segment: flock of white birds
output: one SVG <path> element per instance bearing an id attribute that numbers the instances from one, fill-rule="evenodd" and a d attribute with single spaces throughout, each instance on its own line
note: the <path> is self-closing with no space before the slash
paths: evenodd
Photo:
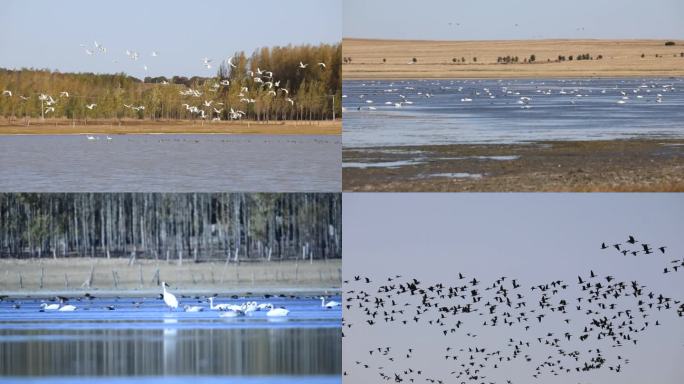
<path id="1" fill-rule="evenodd" d="M 461 93 L 460 103 L 469 103 L 479 99 L 494 99 L 506 97 L 517 97 L 516 103 L 523 109 L 531 109 L 533 100 L 531 96 L 521 96 L 521 92 L 516 90 L 509 86 L 502 86 L 498 89 L 492 89 L 485 87 L 475 90 L 467 89 L 463 86 L 454 87 L 441 85 L 439 89 L 441 93 Z M 657 103 L 663 103 L 665 93 L 672 92 L 676 90 L 672 84 L 643 84 L 630 90 L 609 89 L 601 89 L 598 93 L 602 95 L 613 94 L 617 97 L 616 104 L 626 104 L 631 101 L 643 100 L 647 101 L 651 100 Z M 397 100 L 384 102 L 384 106 L 398 108 L 414 104 L 416 99 L 429 99 L 436 96 L 432 93 L 416 91 L 413 86 L 406 86 L 402 88 L 388 88 L 375 95 L 397 95 Z M 570 104 L 574 105 L 583 98 L 591 97 L 594 90 L 580 87 L 569 87 L 556 90 L 557 95 L 567 95 Z M 359 111 L 364 110 L 373 111 L 379 109 L 375 105 L 375 101 L 371 99 L 372 95 L 363 93 L 358 95 L 359 103 L 365 103 L 355 109 Z M 554 90 L 540 87 L 534 91 L 540 97 L 554 94 Z M 349 95 L 343 94 L 342 98 L 347 99 Z M 389 87 L 394 87 L 393 82 Z M 343 113 L 348 109 L 343 108 Z"/>
<path id="2" fill-rule="evenodd" d="M 249 301 L 238 304 L 233 304 L 223 303 L 215 304 L 213 296 L 208 298 L 209 306 L 207 307 L 192 305 L 184 305 L 182 308 L 184 312 L 194 313 L 209 310 L 219 311 L 222 313 L 218 316 L 225 318 L 242 317 L 258 311 L 266 311 L 266 317 L 287 317 L 291 311 L 283 307 L 276 307 L 271 303 L 258 303 L 255 301 Z M 162 282 L 162 295 L 164 303 L 171 310 L 177 310 L 180 305 L 178 298 L 172 293 L 167 290 L 168 283 Z M 45 303 L 41 303 L 41 311 L 54 311 L 69 312 L 77 310 L 77 306 L 66 304 L 62 303 L 55 303 L 51 304 Z M 341 303 L 336 301 L 326 301 L 325 297 L 321 296 L 321 307 L 329 309 L 341 307 Z"/>
<path id="3" fill-rule="evenodd" d="M 247 75 L 252 79 L 254 88 L 258 91 L 267 90 L 267 94 L 273 97 L 281 96 L 294 107 L 295 101 L 289 96 L 290 92 L 286 87 L 280 87 L 280 80 L 275 81 L 273 71 L 258 69 L 254 71 L 247 71 Z M 182 104 L 188 112 L 203 119 L 211 118 L 212 121 L 220 121 L 223 108 L 215 108 L 224 105 L 224 103 L 206 99 L 196 106 L 188 103 Z M 54 113 L 56 105 L 60 98 L 69 98 L 69 91 L 62 91 L 56 101 L 51 95 L 42 93 L 37 97 L 43 104 L 44 114 Z M 107 48 L 95 40 L 93 47 L 83 44 L 79 45 L 85 50 L 85 54 L 89 56 L 97 54 L 107 54 Z M 249 97 L 249 87 L 242 87 L 239 95 L 241 104 L 254 104 L 258 101 Z M 231 107 L 227 113 L 230 120 L 239 120 L 247 114 L 242 110 Z M 206 96 L 203 92 L 195 89 L 180 90 L 179 95 L 199 98 Z M 230 80 L 225 79 L 212 84 L 210 91 L 216 92 L 223 86 L 230 86 Z M 125 54 L 130 60 L 137 61 L 141 58 L 139 53 L 131 50 L 126 50 Z M 207 69 L 212 69 L 213 58 L 204 57 L 201 64 Z M 126 108 L 137 112 L 146 110 L 144 105 L 137 106 L 122 104 Z M 236 59 L 232 56 L 224 61 L 227 67 L 234 68 L 238 67 L 232 62 Z M 306 70 L 309 65 L 299 61 L 298 70 Z M 4 89 L 3 96 L 13 97 L 13 91 Z M 317 65 L 320 70 L 325 70 L 327 65 L 323 62 L 318 62 Z M 98 104 L 93 103 L 84 105 L 89 110 L 93 110 Z M 29 101 L 29 96 L 19 95 L 20 100 Z M 152 51 L 150 57 L 158 57 L 159 55 L 156 51 Z M 143 70 L 148 71 L 148 66 L 143 63 Z M 161 85 L 168 85 L 168 81 L 162 81 Z M 115 58 L 114 63 L 118 62 Z"/>

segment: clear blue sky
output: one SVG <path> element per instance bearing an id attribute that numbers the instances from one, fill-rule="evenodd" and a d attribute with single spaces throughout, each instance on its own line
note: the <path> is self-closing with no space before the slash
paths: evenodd
<path id="1" fill-rule="evenodd" d="M 571 283 L 567 296 L 571 300 L 582 295 L 575 290 L 578 275 L 588 275 L 590 268 L 601 276 L 611 275 L 622 281 L 638 281 L 651 290 L 684 300 L 684 272 L 663 275 L 663 266 L 673 259 L 684 257 L 684 194 L 550 194 L 546 193 L 524 194 L 451 193 L 435 194 L 346 193 L 343 197 L 343 277 L 350 280 L 355 275 L 369 276 L 373 281 L 382 282 L 385 277 L 399 274 L 408 279 L 415 277 L 426 284 L 442 283 L 456 285 L 458 272 L 480 279 L 487 285 L 500 276 L 516 277 L 528 290 L 531 285 L 561 279 Z M 443 355 L 429 353 L 445 345 L 488 345 L 502 347 L 502 339 L 531 339 L 533 330 L 527 333 L 516 328 L 483 328 L 477 318 L 463 321 L 480 337 L 474 340 L 459 334 L 446 338 L 423 323 L 406 327 L 386 326 L 365 327 L 359 318 L 345 311 L 345 321 L 358 325 L 350 329 L 345 328 L 343 369 L 353 369 L 355 360 L 368 360 L 368 349 L 379 346 L 391 346 L 400 350 L 409 346 L 419 348 L 414 358 L 415 368 L 444 372 Z M 684 353 L 684 320 L 670 312 L 653 318 L 661 318 L 662 327 L 650 328 L 640 336 L 640 346 L 625 346 L 618 351 L 632 361 L 620 375 L 605 371 L 540 378 L 540 383 L 672 383 L 681 382 L 684 372 L 681 357 Z M 599 250 L 601 243 L 624 242 L 631 233 L 644 242 L 669 246 L 666 255 L 655 254 L 648 257 L 625 257 L 612 250 Z M 535 366 L 517 362 L 493 372 L 488 380 L 499 382 L 502 374 L 514 378 L 513 383 L 533 382 L 529 374 Z M 352 376 L 348 382 L 377 382 L 377 370 L 368 370 L 368 376 Z M 575 328 L 581 324 L 576 311 L 569 311 Z M 610 354 L 617 351 L 602 344 L 596 346 Z M 532 347 L 531 352 L 536 355 L 548 350 Z M 447 365 L 443 378 L 449 378 Z M 592 348 L 585 343 L 579 349 Z"/>
<path id="2" fill-rule="evenodd" d="M 245 51 L 249 56 L 255 48 L 274 45 L 333 43 L 340 41 L 342 29 L 342 0 L 270 0 L 248 1 L 128 0 L 104 1 L 71 0 L 59 2 L 44 0 L 5 0 L 0 6 L 0 67 L 9 68 L 30 67 L 56 69 L 65 72 L 75 71 L 109 73 L 122 71 L 137 77 L 164 75 L 206 75 L 215 73 L 215 68 L 205 69 L 202 63 L 204 57 L 213 58 L 215 62 L 228 57 L 235 51 Z M 94 40 L 107 47 L 107 53 L 88 56 L 79 44 L 84 44 L 94 51 Z M 139 61 L 133 61 L 125 55 L 126 49 L 140 53 Z M 158 51 L 158 57 L 151 57 L 151 51 Z M 148 72 L 144 72 L 143 65 L 148 65 Z"/>
<path id="3" fill-rule="evenodd" d="M 684 1 L 680 0 L 530 0 L 427 0 L 413 1 L 381 0 L 344 0 L 344 20 L 343 33 L 345 37 L 442 40 L 478 40 L 564 38 L 661 38 L 684 39 Z"/>

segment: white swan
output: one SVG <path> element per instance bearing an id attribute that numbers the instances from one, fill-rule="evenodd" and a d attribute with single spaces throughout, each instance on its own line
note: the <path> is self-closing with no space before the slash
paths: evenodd
<path id="1" fill-rule="evenodd" d="M 58 310 L 60 306 L 59 304 L 51 304 L 43 303 L 39 306 L 44 310 Z"/>
<path id="2" fill-rule="evenodd" d="M 57 310 L 60 311 L 73 311 L 77 309 L 75 306 L 71 305 L 64 305 Z"/>
<path id="3" fill-rule="evenodd" d="M 175 295 L 174 295 L 169 292 L 167 292 L 166 288 L 167 284 L 164 282 L 162 282 L 163 292 L 163 299 L 165 303 L 169 308 L 174 310 L 178 308 L 179 303 Z"/>
<path id="4" fill-rule="evenodd" d="M 185 305 L 184 307 L 184 311 L 187 312 L 191 312 L 195 313 L 196 312 L 200 312 L 204 310 L 204 308 L 200 306 L 193 306 Z"/>
<path id="5" fill-rule="evenodd" d="M 341 306 L 341 303 L 334 301 L 329 301 L 327 304 L 325 301 L 325 297 L 322 296 L 320 297 L 321 301 L 321 307 L 330 308 Z"/>
<path id="6" fill-rule="evenodd" d="M 284 308 L 274 308 L 272 304 L 269 304 L 268 309 L 269 307 L 269 310 L 266 315 L 266 316 L 271 317 L 283 317 L 288 316 L 288 315 L 290 311 Z"/>
<path id="7" fill-rule="evenodd" d="M 210 309 L 214 310 L 227 311 L 241 311 L 241 307 L 236 305 L 227 304 L 225 303 L 214 305 L 213 302 L 214 297 L 210 297 L 209 299 L 210 305 Z"/>

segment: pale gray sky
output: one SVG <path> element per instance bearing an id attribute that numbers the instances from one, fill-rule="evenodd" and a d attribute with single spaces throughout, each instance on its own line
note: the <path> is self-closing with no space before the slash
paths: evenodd
<path id="1" fill-rule="evenodd" d="M 128 0 L 106 1 L 73 0 L 57 2 L 45 0 L 5 0 L 0 5 L 0 67 L 12 69 L 26 67 L 57 69 L 63 72 L 75 71 L 112 73 L 122 71 L 137 77 L 165 75 L 214 75 L 215 69 L 205 69 L 202 64 L 203 57 L 213 58 L 215 62 L 225 59 L 237 51 L 244 51 L 249 55 L 257 48 L 274 45 L 333 43 L 340 42 L 342 27 L 342 0 L 261 0 L 257 2 L 209 0 L 196 1 L 180 0 Z M 94 40 L 107 47 L 107 54 L 86 55 L 80 44 L 84 44 L 94 51 Z M 128 50 L 139 52 L 139 61 L 129 60 L 124 52 Z M 152 51 L 159 52 L 157 57 L 150 56 Z M 144 72 L 143 65 L 148 65 L 148 71 Z"/>
<path id="2" fill-rule="evenodd" d="M 525 286 L 561 279 L 571 283 L 567 296 L 574 298 L 578 274 L 587 275 L 590 269 L 602 276 L 610 274 L 620 280 L 629 281 L 637 280 L 651 290 L 684 300 L 684 271 L 664 276 L 662 267 L 672 259 L 684 257 L 684 194 L 428 194 L 347 193 L 343 195 L 343 239 L 344 279 L 352 279 L 354 275 L 369 276 L 374 282 L 398 274 L 430 284 L 441 282 L 456 285 L 458 271 L 489 283 L 501 276 L 515 277 Z M 502 345 L 501 340 L 533 338 L 530 334 L 516 330 L 486 327 L 476 322 L 447 340 L 433 328 L 424 325 L 367 327 L 350 312 L 345 312 L 345 319 L 357 325 L 345 330 L 344 349 L 344 369 L 359 372 L 353 365 L 356 360 L 368 360 L 368 350 L 376 346 L 413 347 L 418 351 L 413 359 L 414 367 L 444 373 L 443 356 L 429 352 L 444 345 Z M 620 375 L 604 371 L 555 377 L 543 376 L 542 383 L 678 383 L 684 375 L 681 357 L 684 353 L 684 320 L 669 312 L 658 315 L 664 326 L 650 328 L 640 336 L 639 346 L 626 346 L 616 352 L 631 359 Z M 599 250 L 601 243 L 624 242 L 631 233 L 644 242 L 669 246 L 666 255 L 625 257 L 610 250 Z M 516 362 L 490 373 L 490 379 L 512 377 L 514 383 L 531 382 L 530 372 L 535 365 Z M 367 382 L 378 377 L 377 371 L 361 369 L 362 375 L 350 376 L 348 382 Z M 464 338 L 466 330 L 473 330 L 479 337 L 475 339 Z M 608 355 L 617 351 L 603 344 L 598 346 Z M 571 313 L 577 325 L 585 318 Z M 535 354 L 548 351 L 532 348 Z M 549 322 L 546 326 L 553 327 L 557 323 Z M 442 377 L 449 380 L 448 371 Z"/>
<path id="3" fill-rule="evenodd" d="M 584 0 L 562 1 L 538 0 L 432 0 L 410 1 L 382 0 L 344 0 L 344 20 L 343 33 L 345 37 L 405 39 L 464 40 L 530 39 L 549 38 L 586 38 L 625 39 L 633 38 L 684 39 L 684 3 L 680 0 L 621 0 Z"/>

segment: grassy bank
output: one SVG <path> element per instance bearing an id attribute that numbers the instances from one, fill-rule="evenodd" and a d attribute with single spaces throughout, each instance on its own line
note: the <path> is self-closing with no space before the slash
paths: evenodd
<path id="1" fill-rule="evenodd" d="M 485 145 L 463 144 L 424 146 L 368 148 L 359 149 L 349 148 L 343 150 L 343 162 L 367 164 L 389 162 L 414 161 L 410 164 L 396 167 L 343 168 L 343 191 L 416 191 L 529 192 L 543 191 L 568 192 L 684 192 L 684 140 L 652 139 L 629 140 L 544 142 L 525 144 L 491 144 Z M 418 151 L 420 160 L 416 161 Z"/>
<path id="2" fill-rule="evenodd" d="M 150 292 L 158 292 L 160 288 L 157 281 L 166 281 L 178 292 L 266 293 L 313 292 L 338 289 L 341 285 L 341 260 L 318 261 L 256 262 L 231 263 L 227 264 L 223 262 L 185 263 L 181 264 L 140 260 L 129 266 L 127 259 L 73 258 L 69 259 L 0 259 L 0 293 L 15 296 L 19 294 L 46 295 L 67 292 L 94 292 L 116 294 Z"/>
<path id="3" fill-rule="evenodd" d="M 70 134 L 245 134 L 278 135 L 340 135 L 342 131 L 342 125 L 341 120 L 303 121 L 276 121 L 270 122 L 236 121 L 209 122 L 182 120 L 163 121 L 109 120 L 89 120 L 86 125 L 83 121 L 75 122 L 64 119 L 30 119 L 27 124 L 26 119 L 5 119 L 0 122 L 0 135 L 33 134 L 65 135 Z"/>
<path id="4" fill-rule="evenodd" d="M 434 78 L 543 78 L 566 77 L 684 76 L 684 41 L 678 40 L 671 46 L 665 46 L 665 40 L 519 40 L 485 41 L 422 41 L 351 39 L 345 38 L 343 44 L 343 57 L 347 60 L 343 66 L 343 79 L 411 79 Z M 499 57 L 518 57 L 518 63 L 506 64 L 498 63 Z M 589 54 L 593 60 L 577 60 L 577 55 Z M 531 55 L 535 55 L 533 63 L 524 63 Z M 561 62 L 558 56 L 565 56 Z"/>

